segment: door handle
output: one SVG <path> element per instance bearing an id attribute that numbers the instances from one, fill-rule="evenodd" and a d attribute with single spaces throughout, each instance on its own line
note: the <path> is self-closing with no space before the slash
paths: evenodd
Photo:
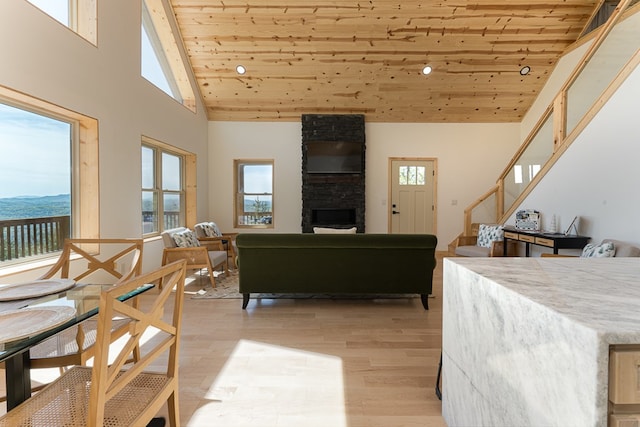
<path id="1" fill-rule="evenodd" d="M 392 214 L 398 214 L 401 212 L 393 210 L 392 209 Z"/>

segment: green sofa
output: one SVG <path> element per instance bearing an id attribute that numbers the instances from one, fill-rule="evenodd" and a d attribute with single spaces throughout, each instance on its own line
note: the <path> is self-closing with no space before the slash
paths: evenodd
<path id="1" fill-rule="evenodd" d="M 251 293 L 316 293 L 339 294 L 420 294 L 424 308 L 428 309 L 428 296 L 432 291 L 433 270 L 436 264 L 435 253 L 437 238 L 433 235 L 377 234 L 318 234 L 240 233 L 236 239 L 238 254 L 239 282 L 239 292 L 243 294 L 243 310 L 247 306 Z"/>

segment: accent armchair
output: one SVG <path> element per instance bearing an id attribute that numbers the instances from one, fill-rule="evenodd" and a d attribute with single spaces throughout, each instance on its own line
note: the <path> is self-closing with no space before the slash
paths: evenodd
<path id="1" fill-rule="evenodd" d="M 168 264 L 178 260 L 185 260 L 187 264 L 187 270 L 198 270 L 207 269 L 212 287 L 216 288 L 214 273 L 214 269 L 223 268 L 224 272 L 228 274 L 228 268 L 227 251 L 225 250 L 221 241 L 210 241 L 203 244 L 197 239 L 195 233 L 186 227 L 173 228 L 162 233 L 163 242 L 165 247 L 163 252 L 162 265 Z"/>
<path id="2" fill-rule="evenodd" d="M 236 237 L 238 233 L 221 232 L 218 226 L 213 222 L 202 222 L 194 226 L 194 230 L 197 238 L 201 244 L 206 246 L 210 242 L 222 242 L 222 244 L 227 253 L 230 264 L 234 269 L 237 269 L 236 256 L 237 258 L 237 250 Z"/>
<path id="3" fill-rule="evenodd" d="M 466 257 L 499 257 L 503 256 L 503 230 L 501 225 L 490 224 L 479 224 L 476 231 L 475 226 L 471 231 L 477 235 L 465 236 L 459 236 L 456 243 L 455 255 Z M 516 256 L 517 249 L 514 241 L 508 241 L 507 254 L 510 256 Z"/>

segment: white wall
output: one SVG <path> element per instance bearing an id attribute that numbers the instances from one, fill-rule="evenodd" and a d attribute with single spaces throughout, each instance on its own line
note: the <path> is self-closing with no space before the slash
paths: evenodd
<path id="1" fill-rule="evenodd" d="M 233 231 L 233 179 L 234 175 L 233 166 L 234 159 L 263 159 L 274 160 L 274 229 L 250 230 L 257 232 L 286 232 L 295 233 L 301 231 L 301 212 L 302 208 L 301 189 L 302 185 L 301 172 L 301 123 L 286 122 L 282 123 L 264 122 L 209 122 L 209 204 L 210 220 L 215 222 L 225 232 Z"/>
<path id="2" fill-rule="evenodd" d="M 201 159 L 207 159 L 207 121 L 203 105 L 198 101 L 196 114 L 176 102 L 140 76 L 140 1 L 122 0 L 98 1 L 98 47 L 92 45 L 24 0 L 1 0 L 0 8 L 0 84 L 10 88 L 95 118 L 99 121 L 100 221 L 101 237 L 141 237 L 140 148 L 141 136 L 145 135 L 194 153 Z M 161 260 L 161 243 L 156 241 L 145 245 L 145 271 L 159 265 Z M 198 187 L 198 218 L 205 219 L 208 207 L 206 185 Z M 206 160 L 198 163 L 198 183 L 208 183 Z"/>
<path id="3" fill-rule="evenodd" d="M 579 216 L 578 230 L 580 234 L 590 236 L 593 243 L 599 243 L 604 237 L 626 241 L 640 245 L 640 223 L 639 219 L 640 201 L 638 189 L 640 185 L 640 145 L 638 139 L 638 120 L 640 85 L 640 69 L 636 69 L 570 147 L 522 204 L 520 208 L 538 209 L 542 214 L 544 228 L 548 227 L 551 216 L 556 215 L 558 219 L 558 228 L 563 231 L 574 217 Z M 513 216 L 508 223 L 514 224 Z"/>
<path id="4" fill-rule="evenodd" d="M 447 246 L 462 229 L 464 208 L 494 185 L 498 176 L 519 145 L 520 124 L 398 124 L 366 123 L 366 231 L 370 233 L 386 233 L 388 217 L 388 157 L 429 157 L 437 159 L 438 175 L 438 203 L 437 234 L 439 241 L 438 250 L 445 250 Z M 209 149 L 210 176 L 209 195 L 211 219 L 217 222 L 223 230 L 233 231 L 233 159 L 242 158 L 275 159 L 274 203 L 275 219 L 274 229 L 267 232 L 301 232 L 301 123 L 229 122 L 209 122 Z"/>

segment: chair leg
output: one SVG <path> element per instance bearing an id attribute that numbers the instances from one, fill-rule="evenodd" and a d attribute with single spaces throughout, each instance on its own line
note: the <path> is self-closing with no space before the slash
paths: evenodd
<path id="1" fill-rule="evenodd" d="M 216 288 L 215 278 L 214 276 L 214 272 L 213 268 L 208 267 L 207 269 L 209 273 L 210 281 L 211 284 L 213 288 Z"/>
<path id="2" fill-rule="evenodd" d="M 172 427 L 177 427 L 180 425 L 179 414 L 179 407 L 178 400 L 177 391 L 176 391 L 170 395 L 167 402 L 169 425 Z"/>

